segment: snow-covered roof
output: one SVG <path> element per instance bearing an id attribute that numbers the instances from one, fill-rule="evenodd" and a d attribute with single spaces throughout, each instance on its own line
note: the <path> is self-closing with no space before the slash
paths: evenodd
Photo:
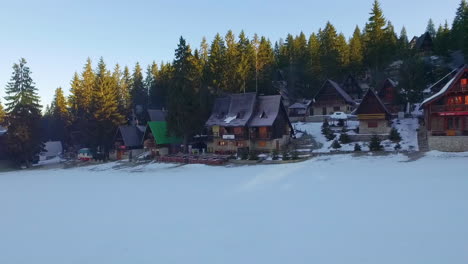
<path id="1" fill-rule="evenodd" d="M 468 66 L 466 65 L 462 67 L 456 70 L 458 70 L 458 71 L 452 79 L 438 92 L 426 99 L 422 102 L 421 107 L 422 107 L 426 104 L 444 95 L 450 88 L 455 80 L 457 80 L 460 76 L 460 75 L 464 73 L 465 69 L 467 69 Z M 453 70 L 451 73 L 441 79 L 445 79 L 448 76 L 454 72 Z M 440 81 L 435 84 L 435 85 L 440 82 Z"/>

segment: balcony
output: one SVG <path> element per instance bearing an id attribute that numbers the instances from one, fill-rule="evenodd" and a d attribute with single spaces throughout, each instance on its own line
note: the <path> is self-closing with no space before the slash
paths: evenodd
<path id="1" fill-rule="evenodd" d="M 468 112 L 468 105 L 432 105 L 431 107 L 431 111 L 432 113 L 451 112 Z"/>

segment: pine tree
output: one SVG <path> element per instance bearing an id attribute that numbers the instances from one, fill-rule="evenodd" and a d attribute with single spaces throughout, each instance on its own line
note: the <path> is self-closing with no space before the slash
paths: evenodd
<path id="1" fill-rule="evenodd" d="M 188 151 L 188 142 L 190 137 L 199 130 L 202 123 L 197 112 L 199 108 L 195 87 L 194 75 L 195 69 L 191 52 L 190 46 L 186 44 L 186 40 L 181 37 L 177 48 L 175 52 L 174 69 L 174 75 L 169 92 L 168 109 L 168 114 L 167 118 L 168 122 L 168 132 L 180 137 L 183 137 L 185 149 L 185 152 Z"/>
<path id="2" fill-rule="evenodd" d="M 435 26 L 432 19 L 429 19 L 426 29 L 426 32 L 428 32 L 432 38 L 433 40 L 436 36 L 436 31 Z"/>
<path id="3" fill-rule="evenodd" d="M 119 112 L 118 95 L 118 85 L 108 69 L 102 57 L 98 64 L 96 76 L 95 86 L 93 90 L 92 103 L 92 109 L 94 125 L 93 128 L 93 141 L 91 141 L 93 148 L 98 148 L 104 152 L 108 152 L 112 146 L 112 138 L 108 136 L 113 133 L 118 125 L 121 125 L 125 123 L 125 117 Z"/>
<path id="4" fill-rule="evenodd" d="M 135 66 L 132 78 L 132 85 L 130 90 L 131 94 L 132 102 L 132 109 L 137 117 L 137 118 L 141 123 L 145 123 L 145 112 L 147 108 L 148 98 L 148 92 L 145 87 L 143 80 L 142 70 L 138 61 Z"/>
<path id="5" fill-rule="evenodd" d="M 379 151 L 383 150 L 383 146 L 381 144 L 381 140 L 378 136 L 374 135 L 371 138 L 371 140 L 369 146 L 370 151 Z"/>
<path id="6" fill-rule="evenodd" d="M 337 48 L 339 56 L 339 60 L 340 64 L 339 67 L 341 70 L 341 76 L 343 76 L 350 63 L 350 49 L 347 42 L 345 36 L 341 32 L 338 36 L 337 43 Z"/>
<path id="7" fill-rule="evenodd" d="M 307 59 L 308 57 L 307 70 L 307 78 L 309 85 L 309 89 L 307 89 L 306 96 L 309 97 L 313 97 L 316 93 L 319 86 L 322 81 L 322 74 L 320 62 L 320 43 L 317 36 L 314 32 L 309 38 L 307 48 L 308 52 Z"/>
<path id="8" fill-rule="evenodd" d="M 235 39 L 235 36 L 230 29 L 225 36 L 226 49 L 225 58 L 225 70 L 223 78 L 223 85 L 226 91 L 237 93 L 240 92 L 240 86 L 238 75 L 238 67 L 240 55 L 238 47 L 238 44 Z"/>
<path id="9" fill-rule="evenodd" d="M 320 64 L 322 67 L 323 74 L 326 79 L 332 79 L 338 77 L 342 67 L 341 58 L 339 48 L 339 42 L 337 33 L 335 28 L 329 21 L 323 30 L 319 32 L 318 38 L 319 36 L 320 46 L 319 50 L 320 52 Z"/>
<path id="10" fill-rule="evenodd" d="M 91 113 L 91 103 L 93 92 L 95 85 L 95 79 L 96 77 L 94 72 L 92 68 L 92 63 L 90 58 L 88 58 L 83 71 L 82 74 L 80 89 L 82 94 L 77 94 L 77 97 L 82 97 L 83 99 L 83 103 L 84 113 L 88 115 L 92 114 Z"/>
<path id="11" fill-rule="evenodd" d="M 383 56 L 385 48 L 385 29 L 386 21 L 383 15 L 383 13 L 378 0 L 374 0 L 373 6 L 370 15 L 369 21 L 366 25 L 365 32 L 366 30 L 365 38 L 367 51 L 366 49 L 367 64 L 375 71 L 380 71 L 386 65 L 385 56 Z"/>
<path id="12" fill-rule="evenodd" d="M 122 114 L 128 119 L 130 119 L 132 112 L 132 98 L 131 94 L 132 82 L 132 76 L 131 76 L 129 68 L 125 66 L 120 80 L 120 84 L 118 85 L 119 89 L 119 99 L 120 103 L 119 104 L 122 108 Z"/>
<path id="13" fill-rule="evenodd" d="M 37 94 L 37 90 L 31 77 L 31 72 L 27 64 L 26 60 L 22 58 L 18 64 L 13 64 L 13 73 L 10 81 L 6 87 L 6 105 L 8 129 L 7 140 L 7 147 L 11 157 L 14 161 L 30 166 L 33 157 L 39 153 L 42 149 L 40 124 L 41 112 L 41 107 L 39 103 L 39 97 Z"/>
<path id="14" fill-rule="evenodd" d="M 417 57 L 410 57 L 405 59 L 399 70 L 400 81 L 398 87 L 400 98 L 400 103 L 404 104 L 409 103 L 416 103 L 421 101 L 423 95 L 422 91 L 427 87 L 427 80 L 425 77 L 425 65 L 423 60 Z"/>
<path id="15" fill-rule="evenodd" d="M 249 87 L 249 81 L 253 80 L 255 75 L 255 54 L 256 50 L 255 49 L 243 31 L 241 31 L 238 42 L 238 46 L 239 50 L 240 58 L 237 69 L 237 75 L 239 76 L 241 83 L 241 91 L 246 92 Z M 258 53 L 257 56 L 258 59 Z"/>
<path id="16" fill-rule="evenodd" d="M 448 25 L 447 20 L 444 25 L 444 26 L 440 25 L 437 31 L 436 37 L 434 40 L 434 50 L 435 54 L 439 55 L 446 56 L 448 55 L 451 43 L 450 36 L 451 32 Z"/>
<path id="17" fill-rule="evenodd" d="M 76 72 L 75 73 L 71 82 L 71 84 L 69 100 L 70 105 L 71 113 L 73 120 L 76 120 L 83 117 L 87 109 L 86 106 L 85 98 L 90 96 L 86 94 L 85 93 L 83 89 L 82 81 L 79 76 Z"/>
<path id="18" fill-rule="evenodd" d="M 222 81 L 223 81 L 225 70 L 225 58 L 226 48 L 224 42 L 219 33 L 215 37 L 211 45 L 209 57 L 208 62 L 208 77 L 209 85 L 213 87 L 217 91 L 227 89 L 223 85 Z"/>
<path id="19" fill-rule="evenodd" d="M 457 50 L 460 49 L 465 51 L 466 58 L 468 55 L 467 49 L 468 43 L 468 5 L 466 0 L 461 0 L 460 4 L 457 10 L 452 26 L 451 40 L 452 48 Z"/>
<path id="20" fill-rule="evenodd" d="M 349 46 L 350 52 L 349 56 L 350 66 L 350 71 L 354 74 L 360 74 L 363 70 L 363 54 L 364 50 L 361 34 L 361 32 L 358 26 L 356 26 L 355 30 L 352 37 L 349 42 Z"/>
<path id="21" fill-rule="evenodd" d="M 70 125 L 72 124 L 71 115 L 68 107 L 68 103 L 63 93 L 62 87 L 61 89 L 60 87 L 55 90 L 55 94 L 52 102 L 48 110 L 46 107 L 45 115 L 49 124 L 50 130 L 48 134 L 49 138 L 46 138 L 46 140 L 61 141 L 66 144 L 69 140 L 69 133 Z"/>
<path id="22" fill-rule="evenodd" d="M 397 54 L 399 59 L 406 58 L 409 54 L 409 42 L 407 34 L 406 28 L 403 26 L 401 30 L 400 35 L 398 39 L 397 46 L 398 53 Z"/>
<path id="23" fill-rule="evenodd" d="M 385 61 L 388 62 L 393 61 L 398 56 L 396 56 L 398 49 L 398 38 L 395 32 L 393 25 L 390 21 L 388 21 L 387 26 L 385 30 L 384 37 L 384 51 L 383 55 L 385 56 Z"/>
<path id="24" fill-rule="evenodd" d="M 272 77 L 274 69 L 275 61 L 274 54 L 273 50 L 271 46 L 271 42 L 266 38 L 262 36 L 259 43 L 258 48 L 256 59 L 257 73 L 257 88 L 258 92 L 266 95 L 275 93 L 277 92 L 272 90 Z"/>

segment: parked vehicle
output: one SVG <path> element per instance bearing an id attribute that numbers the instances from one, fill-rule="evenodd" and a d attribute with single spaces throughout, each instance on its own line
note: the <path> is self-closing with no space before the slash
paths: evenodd
<path id="1" fill-rule="evenodd" d="M 83 148 L 79 150 L 78 155 L 78 159 L 82 161 L 88 161 L 92 159 L 93 157 L 91 150 L 88 148 Z"/>

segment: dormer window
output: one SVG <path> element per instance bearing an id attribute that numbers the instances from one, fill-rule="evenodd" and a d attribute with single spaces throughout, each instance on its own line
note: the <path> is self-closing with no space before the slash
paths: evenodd
<path id="1" fill-rule="evenodd" d="M 263 118 L 261 119 L 266 118 L 267 118 L 267 116 L 265 112 L 263 111 L 261 115 L 260 114 L 260 118 Z"/>

